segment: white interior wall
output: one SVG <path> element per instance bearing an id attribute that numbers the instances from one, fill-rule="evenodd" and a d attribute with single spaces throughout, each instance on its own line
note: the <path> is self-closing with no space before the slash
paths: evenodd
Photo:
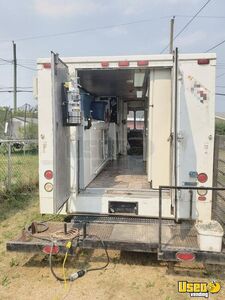
<path id="1" fill-rule="evenodd" d="M 112 160 L 117 160 L 118 149 L 117 148 L 117 139 L 118 125 L 114 123 L 110 123 L 109 126 L 109 158 Z"/>
<path id="2" fill-rule="evenodd" d="M 108 151 L 108 124 L 102 121 L 93 121 L 90 129 L 86 130 L 83 128 L 80 129 L 79 156 L 79 174 L 80 172 L 79 182 L 80 188 L 83 189 L 94 179 L 104 166 L 109 158 Z M 105 130 L 106 132 L 106 140 L 105 137 Z"/>

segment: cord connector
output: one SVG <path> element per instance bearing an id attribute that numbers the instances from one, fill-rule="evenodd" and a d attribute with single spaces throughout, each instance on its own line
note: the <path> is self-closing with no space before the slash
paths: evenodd
<path id="1" fill-rule="evenodd" d="M 86 270 L 82 270 L 78 271 L 70 275 L 69 278 L 70 281 L 74 281 L 79 278 L 84 276 L 86 272 Z"/>
<path id="2" fill-rule="evenodd" d="M 66 244 L 66 248 L 69 249 L 71 248 L 72 244 L 71 240 L 70 242 L 69 240 Z"/>

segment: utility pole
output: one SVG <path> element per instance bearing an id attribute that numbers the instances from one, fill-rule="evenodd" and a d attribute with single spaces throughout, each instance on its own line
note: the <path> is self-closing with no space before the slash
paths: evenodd
<path id="1" fill-rule="evenodd" d="M 173 17 L 170 21 L 170 52 L 172 55 L 173 51 L 173 47 L 174 33 L 174 26 L 175 16 L 173 16 Z"/>
<path id="2" fill-rule="evenodd" d="M 13 82 L 14 98 L 14 113 L 17 109 L 17 66 L 16 49 L 16 45 L 13 40 L 12 42 L 13 44 Z"/>
<path id="3" fill-rule="evenodd" d="M 26 125 L 27 119 L 27 104 L 25 104 L 24 120 L 24 141 L 26 138 L 26 127 L 27 123 Z"/>

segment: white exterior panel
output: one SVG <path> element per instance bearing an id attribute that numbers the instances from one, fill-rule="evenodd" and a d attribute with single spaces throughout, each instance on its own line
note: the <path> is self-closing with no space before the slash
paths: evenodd
<path id="1" fill-rule="evenodd" d="M 178 66 L 179 69 L 178 78 L 178 138 L 177 144 L 178 156 L 177 167 L 178 185 L 184 185 L 189 182 L 196 182 L 196 178 L 190 177 L 190 172 L 203 173 L 207 173 L 208 179 L 205 184 L 197 183 L 198 186 L 206 186 L 211 187 L 213 184 L 213 159 L 215 111 L 215 64 L 200 65 L 192 61 L 185 62 L 180 62 Z M 211 217 L 212 192 L 208 192 L 205 201 L 200 201 L 194 192 L 193 213 L 193 217 L 203 220 L 209 220 Z M 178 217 L 183 218 L 188 218 L 190 209 L 190 195 L 188 191 L 184 191 L 179 195 L 178 208 Z"/>
<path id="2" fill-rule="evenodd" d="M 130 191 L 130 196 L 125 193 L 118 191 L 118 193 L 110 193 L 110 190 L 98 189 L 94 189 L 92 188 L 80 193 L 76 198 L 74 202 L 73 195 L 71 195 L 69 209 L 70 213 L 76 212 L 81 213 L 86 213 L 107 214 L 109 213 L 108 208 L 108 203 L 111 201 L 134 202 L 138 202 L 138 216 L 147 216 L 157 218 L 159 213 L 158 191 L 145 191 L 140 192 Z M 168 192 L 163 193 L 162 206 L 162 214 L 164 218 L 174 218 L 170 211 L 170 198 Z"/>
<path id="3" fill-rule="evenodd" d="M 38 124 L 39 140 L 39 186 L 40 208 L 40 213 L 53 213 L 53 192 L 45 192 L 44 185 L 48 182 L 44 176 L 44 172 L 47 170 L 53 170 L 53 129 L 52 116 L 53 112 L 52 107 L 52 92 L 51 73 L 50 69 L 38 70 L 38 102 L 39 120 Z M 49 181 L 53 184 L 54 179 Z"/>

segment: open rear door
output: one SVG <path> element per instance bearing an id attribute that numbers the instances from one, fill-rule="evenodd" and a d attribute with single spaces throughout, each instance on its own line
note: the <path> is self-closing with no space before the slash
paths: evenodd
<path id="1" fill-rule="evenodd" d="M 178 186 L 189 186 L 191 187 L 202 186 L 212 187 L 213 161 L 214 129 L 214 119 L 215 71 L 214 60 L 203 65 L 196 60 L 178 60 L 178 50 L 176 48 L 175 63 L 175 99 L 174 152 L 175 176 L 174 184 Z M 208 220 L 211 216 L 211 192 L 209 192 L 203 197 L 199 197 L 195 191 L 183 190 L 176 193 L 177 208 L 176 219 L 193 219 Z M 205 181 L 199 180 L 198 174 L 203 174 Z"/>
<path id="2" fill-rule="evenodd" d="M 62 87 L 63 83 L 68 81 L 68 68 L 66 64 L 57 56 L 59 55 L 52 52 L 51 57 L 52 84 L 53 110 L 53 166 L 54 182 L 53 199 L 54 203 L 53 208 L 55 214 L 62 206 L 66 202 L 70 195 L 70 152 L 69 127 L 63 126 L 62 101 Z"/>

